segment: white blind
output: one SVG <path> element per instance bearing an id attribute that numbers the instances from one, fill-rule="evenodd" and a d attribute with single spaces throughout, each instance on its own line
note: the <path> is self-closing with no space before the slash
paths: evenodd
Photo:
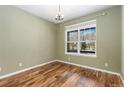
<path id="1" fill-rule="evenodd" d="M 81 28 L 82 29 L 94 27 L 96 27 L 96 20 L 90 20 L 92 21 L 88 21 L 76 24 L 67 26 L 65 26 L 65 30 L 69 30 Z"/>

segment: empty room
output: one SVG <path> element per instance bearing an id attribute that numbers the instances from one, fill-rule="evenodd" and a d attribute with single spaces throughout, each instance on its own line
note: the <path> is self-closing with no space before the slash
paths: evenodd
<path id="1" fill-rule="evenodd" d="M 59 4 L 57 5 L 0 5 L 0 87 L 123 87 L 124 73 L 124 11 L 124 5 L 63 5 Z"/>

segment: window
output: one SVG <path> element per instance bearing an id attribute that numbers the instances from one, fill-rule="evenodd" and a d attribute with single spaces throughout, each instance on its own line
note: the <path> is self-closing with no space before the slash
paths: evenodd
<path id="1" fill-rule="evenodd" d="M 91 20 L 93 21 L 89 21 L 78 24 L 73 25 L 69 26 L 66 26 L 65 29 L 65 53 L 68 54 L 82 55 L 91 56 L 96 56 L 96 20 Z"/>
<path id="2" fill-rule="evenodd" d="M 67 52 L 77 53 L 78 51 L 77 44 L 78 46 L 78 30 L 73 30 L 75 31 L 71 31 L 67 32 L 67 42 L 68 40 L 67 45 Z"/>

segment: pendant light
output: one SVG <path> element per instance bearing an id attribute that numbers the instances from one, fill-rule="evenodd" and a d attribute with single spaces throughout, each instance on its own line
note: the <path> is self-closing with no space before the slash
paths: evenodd
<path id="1" fill-rule="evenodd" d="M 60 8 L 61 8 L 59 4 L 59 9 L 57 16 L 56 14 L 55 20 L 56 20 L 60 21 L 64 19 L 64 15 L 62 14 L 61 13 L 61 9 Z"/>

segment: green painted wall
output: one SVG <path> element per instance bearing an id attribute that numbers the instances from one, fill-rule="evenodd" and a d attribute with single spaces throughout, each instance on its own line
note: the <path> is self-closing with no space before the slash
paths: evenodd
<path id="1" fill-rule="evenodd" d="M 0 66 L 2 69 L 1 73 L 0 71 L 0 76 L 26 68 L 36 65 L 46 62 L 56 59 L 56 51 L 55 53 L 56 45 L 56 25 L 47 21 L 44 20 L 31 14 L 17 8 L 13 6 L 0 6 Z M 21 67 L 18 66 L 19 61 L 20 62 L 22 62 L 23 66 Z"/>
<path id="2" fill-rule="evenodd" d="M 122 6 L 122 70 L 123 80 L 124 78 L 124 6 Z"/>
<path id="3" fill-rule="evenodd" d="M 64 40 L 65 35 L 64 26 L 70 25 L 78 23 L 85 21 L 90 20 L 91 17 L 103 12 L 103 11 L 95 13 L 85 16 L 78 18 L 73 20 L 67 21 L 58 25 L 57 30 L 57 58 L 60 60 L 69 61 L 68 59 L 70 56 L 70 62 L 83 65 L 94 67 L 111 71 L 117 72 L 121 72 L 121 6 L 115 6 L 115 7 L 104 10 L 107 14 L 107 15 L 99 17 L 96 18 L 97 22 L 97 56 L 96 58 L 80 56 L 66 55 L 65 56 L 64 47 Z M 105 63 L 108 63 L 108 67 L 104 67 Z"/>

